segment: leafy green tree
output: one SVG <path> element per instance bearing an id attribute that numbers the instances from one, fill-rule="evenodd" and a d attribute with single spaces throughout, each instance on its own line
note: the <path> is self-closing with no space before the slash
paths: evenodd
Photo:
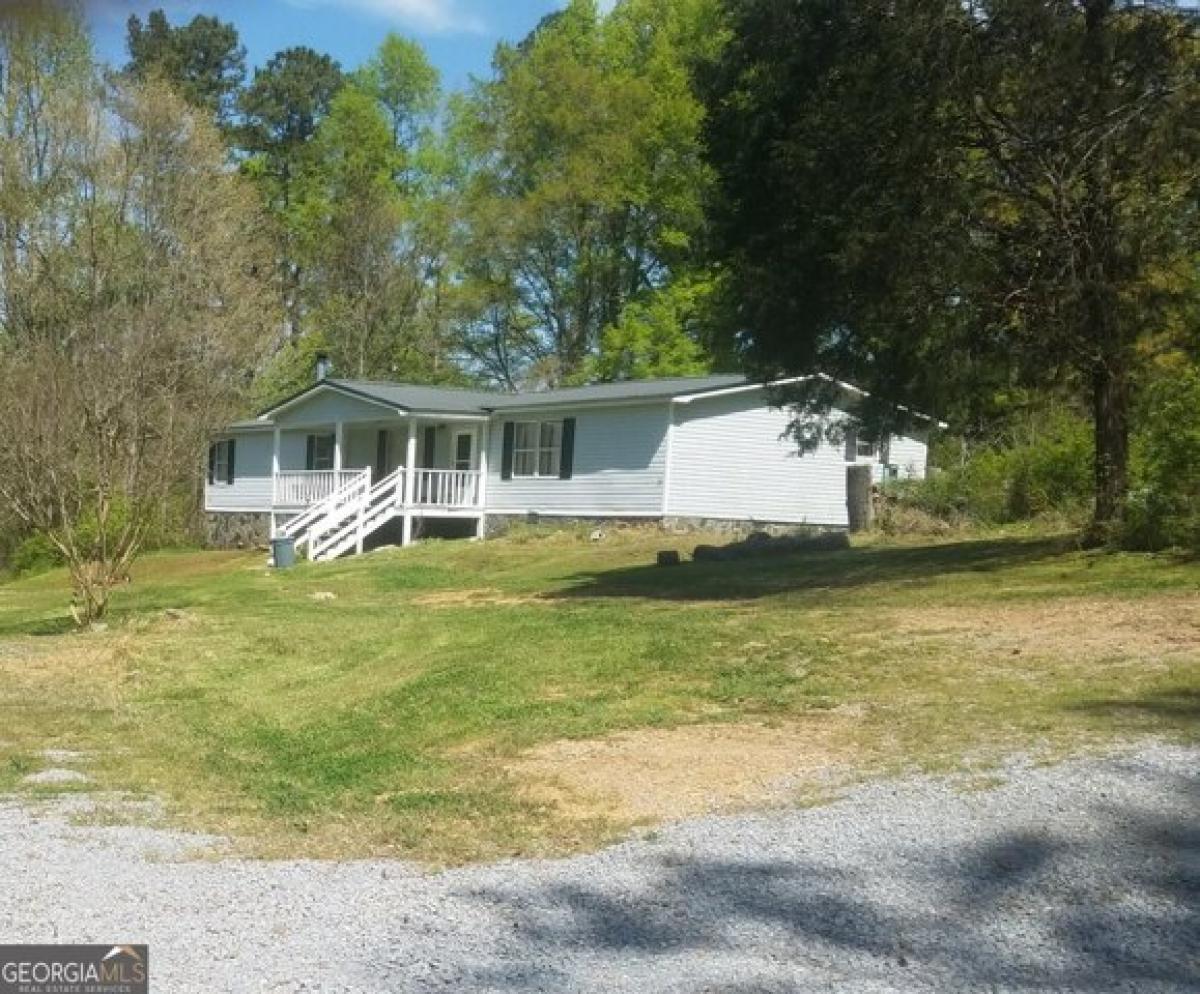
<path id="1" fill-rule="evenodd" d="M 485 308 L 463 324 L 463 352 L 481 369 L 504 378 L 554 383 L 578 377 L 601 345 L 602 329 L 617 325 L 628 301 L 646 299 L 689 264 L 704 224 L 703 202 L 710 178 L 698 145 L 703 110 L 692 92 L 689 62 L 713 43 L 714 9 L 704 0 L 627 0 L 602 18 L 591 0 L 574 0 L 516 46 L 501 45 L 495 56 L 495 78 L 476 86 L 457 106 L 452 132 L 467 169 L 461 198 L 464 235 L 457 249 L 466 286 L 459 299 L 477 299 Z M 515 297 L 496 291 L 507 283 L 515 289 Z"/>
<path id="2" fill-rule="evenodd" d="M 642 300 L 632 300 L 626 304 L 617 323 L 602 330 L 599 352 L 585 366 L 583 380 L 618 380 L 673 376 L 703 375 L 711 370 L 712 361 L 704 346 L 704 337 L 714 285 L 713 280 L 681 277 Z"/>
<path id="3" fill-rule="evenodd" d="M 1095 526 L 1101 533 L 1123 514 L 1132 392 L 1142 347 L 1195 295 L 1195 180 L 1200 144 L 1195 21 L 1168 10 L 1104 0 L 900 0 L 726 0 L 731 41 L 705 76 L 710 160 L 720 175 L 715 241 L 737 309 L 730 330 L 763 372 L 819 370 L 860 383 L 879 396 L 929 409 L 977 413 L 1016 384 L 1070 391 L 1088 399 L 1095 430 Z M 904 421 L 904 411 L 876 400 L 861 415 L 878 431 Z M 799 399 L 812 412 L 832 400 L 818 391 Z"/>
<path id="4" fill-rule="evenodd" d="M 131 15 L 127 23 L 127 47 L 130 58 L 125 70 L 141 81 L 157 73 L 170 84 L 190 103 L 206 110 L 220 127 L 228 128 L 234 115 L 237 94 L 246 77 L 245 52 L 234 25 L 220 20 L 214 16 L 196 15 L 187 25 L 171 26 L 162 9 L 151 11 L 145 23 L 136 15 Z"/>
<path id="5" fill-rule="evenodd" d="M 266 65 L 255 70 L 254 79 L 238 98 L 242 122 L 238 130 L 238 144 L 247 157 L 243 169 L 258 181 L 269 211 L 276 222 L 283 296 L 288 338 L 301 333 L 304 313 L 301 289 L 303 278 L 301 255 L 303 212 L 298 209 L 296 185 L 305 172 L 309 148 L 321 120 L 327 115 L 345 79 L 339 65 L 328 56 L 302 46 L 277 53 Z"/>
<path id="6" fill-rule="evenodd" d="M 407 168 L 420 143 L 425 139 L 440 104 L 440 76 L 419 43 L 389 32 L 373 58 L 356 72 L 355 80 L 359 88 L 376 99 L 387 116 L 390 125 L 392 146 L 405 152 L 403 166 Z"/>
<path id="7" fill-rule="evenodd" d="M 418 46 L 390 35 L 374 58 L 338 91 L 299 159 L 286 218 L 301 277 L 297 288 L 306 330 L 279 358 L 267 380 L 291 388 L 311 376 L 311 365 L 296 358 L 311 355 L 315 341 L 342 374 L 436 381 L 460 375 L 449 357 L 440 311 L 445 283 L 445 241 L 452 221 L 447 215 L 444 179 L 445 159 L 431 123 L 438 102 L 437 77 Z"/>
<path id="8" fill-rule="evenodd" d="M 304 240 L 301 256 L 307 260 L 310 325 L 321 330 L 332 347 L 335 366 L 345 375 L 363 376 L 387 372 L 387 333 L 400 292 L 394 246 L 401 221 L 402 207 L 399 191 L 392 178 L 397 155 L 385 117 L 372 96 L 349 84 L 335 96 L 331 109 L 315 135 L 296 211 Z"/>

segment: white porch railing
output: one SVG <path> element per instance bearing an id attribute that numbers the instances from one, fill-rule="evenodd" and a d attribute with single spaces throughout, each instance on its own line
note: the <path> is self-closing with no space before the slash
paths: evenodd
<path id="1" fill-rule="evenodd" d="M 274 478 L 273 504 L 277 507 L 309 507 L 322 502 L 352 482 L 363 473 L 361 469 L 340 470 L 288 471 L 278 472 Z"/>
<path id="2" fill-rule="evenodd" d="M 364 539 L 396 516 L 404 516 L 404 543 L 409 542 L 412 514 L 433 509 L 434 513 L 460 509 L 481 510 L 482 479 L 480 471 L 425 469 L 414 470 L 410 478 L 402 467 L 372 485 L 372 473 L 369 468 L 342 472 L 322 471 L 318 473 L 280 473 L 275 480 L 276 491 L 294 500 L 319 492 L 311 483 L 313 477 L 320 477 L 317 487 L 326 487 L 337 481 L 339 486 L 283 524 L 276 534 L 293 538 L 298 549 L 306 545 L 311 560 L 332 559 L 352 549 L 362 552 Z"/>
<path id="3" fill-rule="evenodd" d="M 480 470 L 417 469 L 414 481 L 412 504 L 418 507 L 474 508 L 480 505 Z"/>

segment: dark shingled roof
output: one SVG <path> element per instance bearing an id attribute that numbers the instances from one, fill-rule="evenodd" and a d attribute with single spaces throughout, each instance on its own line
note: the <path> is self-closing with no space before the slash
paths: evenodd
<path id="1" fill-rule="evenodd" d="M 385 381 L 329 379 L 326 383 L 347 388 L 352 392 L 397 407 L 409 410 L 430 411 L 445 413 L 480 414 L 486 410 L 489 400 L 501 395 L 488 391 L 419 385 Z"/>
<path id="2" fill-rule="evenodd" d="M 733 374 L 722 374 L 699 377 L 681 377 L 625 381 L 541 391 L 494 395 L 490 409 L 501 410 L 612 401 L 665 399 L 676 396 L 707 392 L 748 383 L 744 376 Z"/>
<path id="3" fill-rule="evenodd" d="M 515 393 L 430 386 L 383 381 L 330 379 L 317 383 L 264 411 L 261 417 L 323 385 L 329 385 L 345 392 L 401 409 L 436 413 L 483 415 L 496 410 L 519 410 L 581 404 L 643 400 L 650 401 L 738 386 L 749 382 L 745 377 L 733 374 L 668 378 L 616 382 L 587 386 Z M 235 429 L 262 428 L 264 421 L 249 420 L 235 423 L 229 427 Z"/>
<path id="4" fill-rule="evenodd" d="M 356 396 L 401 410 L 435 414 L 484 416 L 494 411 L 520 411 L 616 402 L 655 401 L 704 394 L 757 382 L 738 374 L 717 374 L 707 376 L 679 377 L 625 381 L 585 386 L 512 393 L 485 390 L 430 386 L 395 382 L 330 378 L 313 384 L 261 413 L 258 419 L 234 422 L 228 430 L 261 430 L 270 425 L 269 414 L 323 386 L 331 386 L 351 396 Z M 917 412 L 911 412 L 917 417 L 945 427 L 944 423 Z M 843 384 L 845 389 L 860 393 L 857 389 Z"/>

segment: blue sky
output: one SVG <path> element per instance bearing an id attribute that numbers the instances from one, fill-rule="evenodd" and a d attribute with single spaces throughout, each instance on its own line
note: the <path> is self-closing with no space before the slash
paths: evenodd
<path id="1" fill-rule="evenodd" d="M 149 10 L 163 8 L 172 24 L 189 20 L 198 13 L 212 14 L 237 26 L 251 65 L 261 64 L 279 49 L 304 44 L 334 57 L 346 68 L 353 68 L 369 56 L 389 29 L 419 40 L 442 73 L 446 88 L 462 88 L 471 74 L 486 75 L 496 41 L 521 39 L 545 14 L 562 5 L 562 0 L 83 0 L 102 57 L 114 63 L 125 62 L 125 22 L 132 12 L 144 17 Z"/>

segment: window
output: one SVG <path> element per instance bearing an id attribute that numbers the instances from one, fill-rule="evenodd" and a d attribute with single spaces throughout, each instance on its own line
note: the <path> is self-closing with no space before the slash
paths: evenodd
<path id="1" fill-rule="evenodd" d="M 335 435 L 331 433 L 309 435 L 307 441 L 307 469 L 312 471 L 323 470 L 332 470 L 334 466 Z"/>
<path id="2" fill-rule="evenodd" d="M 878 442 L 860 438 L 857 431 L 853 427 L 845 430 L 845 462 L 873 461 L 880 457 L 880 447 Z"/>
<path id="3" fill-rule="evenodd" d="M 560 477 L 562 450 L 562 421 L 520 421 L 515 424 L 513 454 L 513 477 Z"/>
<path id="4" fill-rule="evenodd" d="M 228 441 L 217 442 L 216 447 L 214 465 L 214 481 L 225 482 L 228 477 Z"/>
<path id="5" fill-rule="evenodd" d="M 208 483 L 213 484 L 230 484 L 234 483 L 235 465 L 235 443 L 233 439 L 227 439 L 211 444 L 209 452 L 209 462 Z"/>
<path id="6" fill-rule="evenodd" d="M 461 471 L 472 470 L 473 435 L 468 432 L 463 432 L 456 435 L 455 442 L 454 469 Z"/>
<path id="7" fill-rule="evenodd" d="M 225 440 L 215 443 L 214 450 L 212 477 L 212 482 L 221 483 L 227 483 L 232 482 L 230 452 L 232 442 Z"/>

